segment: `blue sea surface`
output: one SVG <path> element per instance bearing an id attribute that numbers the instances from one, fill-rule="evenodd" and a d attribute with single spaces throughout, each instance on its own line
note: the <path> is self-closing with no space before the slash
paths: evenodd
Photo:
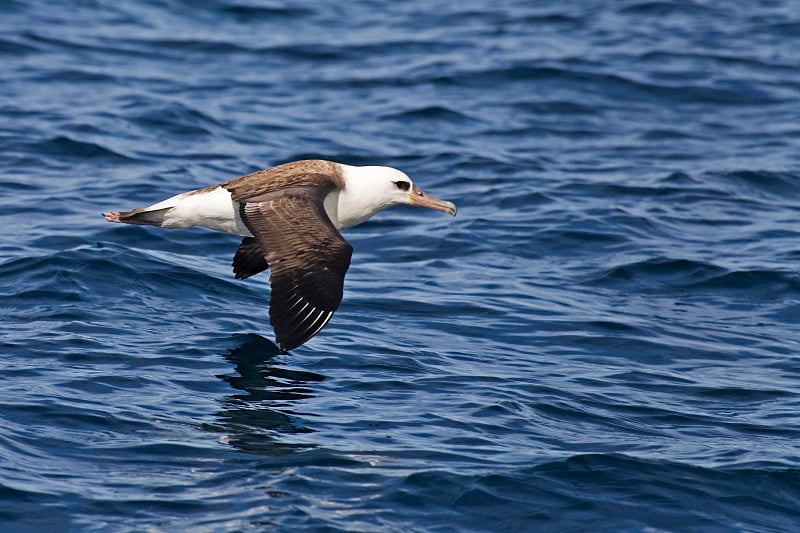
<path id="1" fill-rule="evenodd" d="M 0 531 L 230 531 L 479 532 L 483 531 L 800 532 L 800 2 L 793 0 L 635 0 L 404 2 L 82 0 L 51 2 L 5 0 L 0 12 Z M 199 229 L 173 230 L 106 223 L 101 212 L 138 207 L 282 162 L 318 157 L 355 165 L 389 165 L 402 169 L 427 192 L 458 204 L 458 217 L 401 206 L 343 233 L 355 249 L 341 308 L 320 335 L 286 355 L 275 347 L 268 316 L 269 275 L 235 281 L 229 264 L 240 239 Z"/>

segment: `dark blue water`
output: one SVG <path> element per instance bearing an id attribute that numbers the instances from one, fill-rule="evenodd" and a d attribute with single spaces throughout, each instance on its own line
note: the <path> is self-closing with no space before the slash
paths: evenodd
<path id="1" fill-rule="evenodd" d="M 5 531 L 799 531 L 800 522 L 800 3 L 793 1 L 621 1 L 310 2 L 12 1 L 0 3 L 0 527 Z M 282 162 L 310 157 L 401 167 L 424 189 L 459 205 L 459 217 L 409 208 L 390 210 L 344 235 L 356 247 L 340 310 L 324 332 L 290 354 L 278 354 L 268 322 L 268 277 L 236 282 L 229 266 L 238 238 L 199 230 L 170 231 L 105 223 L 101 211 L 142 205 Z"/>

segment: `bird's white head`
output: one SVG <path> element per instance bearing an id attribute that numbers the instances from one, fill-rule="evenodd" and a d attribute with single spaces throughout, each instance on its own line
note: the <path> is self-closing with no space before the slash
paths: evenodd
<path id="1" fill-rule="evenodd" d="M 337 227 L 342 228 L 350 227 L 363 222 L 379 211 L 397 205 L 413 205 L 435 209 L 456 216 L 456 206 L 451 202 L 434 198 L 415 186 L 406 174 L 394 168 L 382 166 L 368 166 L 360 167 L 341 165 L 345 186 L 336 199 L 337 206 L 336 219 L 332 219 Z M 331 215 L 331 208 L 326 201 L 326 208 Z"/>

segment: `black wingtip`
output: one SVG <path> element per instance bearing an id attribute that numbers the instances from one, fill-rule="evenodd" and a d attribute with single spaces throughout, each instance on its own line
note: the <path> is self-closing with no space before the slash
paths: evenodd
<path id="1" fill-rule="evenodd" d="M 284 353 L 289 353 L 289 351 L 294 349 L 300 346 L 309 339 L 288 338 L 284 336 L 280 336 L 276 334 L 276 338 L 275 343 L 280 349 Z"/>
<path id="2" fill-rule="evenodd" d="M 330 321 L 334 313 L 333 311 L 327 311 L 314 309 L 303 318 L 298 321 L 296 316 L 288 318 L 271 313 L 271 322 L 276 333 L 276 340 L 279 347 L 286 351 L 293 349 L 303 344 L 318 334 Z"/>
<path id="3" fill-rule="evenodd" d="M 289 347 L 283 346 L 279 343 L 276 343 L 280 350 L 282 354 L 289 354 L 291 349 L 294 349 L 294 347 Z"/>

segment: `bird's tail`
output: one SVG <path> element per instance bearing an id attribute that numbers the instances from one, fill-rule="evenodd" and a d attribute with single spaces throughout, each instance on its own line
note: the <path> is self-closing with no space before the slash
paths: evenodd
<path id="1" fill-rule="evenodd" d="M 139 208 L 123 212 L 113 212 L 103 213 L 104 219 L 110 222 L 133 224 L 141 225 L 162 226 L 164 222 L 165 215 L 173 207 L 166 207 L 164 208 L 150 210 L 150 208 Z"/>

